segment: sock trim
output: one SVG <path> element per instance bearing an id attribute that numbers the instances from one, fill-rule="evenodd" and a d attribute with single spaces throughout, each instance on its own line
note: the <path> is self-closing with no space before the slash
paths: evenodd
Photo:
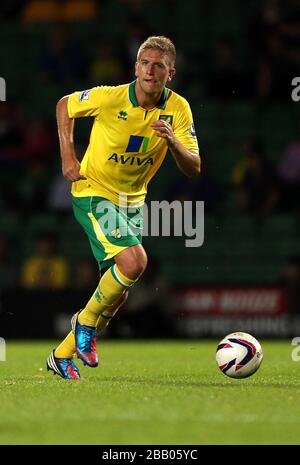
<path id="1" fill-rule="evenodd" d="M 132 280 L 131 279 L 132 283 L 133 284 L 129 284 L 125 283 L 117 273 L 116 268 L 117 267 L 116 264 L 111 267 L 111 272 L 116 281 L 123 286 L 127 288 L 134 284 L 134 281 Z M 128 280 L 130 279 L 128 278 L 127 278 Z"/>
<path id="2" fill-rule="evenodd" d="M 108 320 L 112 319 L 114 315 L 108 316 L 102 314 L 98 315 L 107 320 Z"/>

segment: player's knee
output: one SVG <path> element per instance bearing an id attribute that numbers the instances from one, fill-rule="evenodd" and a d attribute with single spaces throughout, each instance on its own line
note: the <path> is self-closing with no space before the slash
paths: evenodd
<path id="1" fill-rule="evenodd" d="M 137 279 L 142 275 L 146 268 L 147 264 L 147 255 L 139 257 L 137 259 L 127 264 L 127 266 L 124 274 L 128 276 L 129 278 L 133 279 Z"/>
<path id="2" fill-rule="evenodd" d="M 129 248 L 125 251 L 116 256 L 115 260 L 121 272 L 126 276 L 131 279 L 137 280 L 142 274 L 145 270 L 147 265 L 147 255 L 145 251 L 142 246 L 137 246 L 135 247 Z"/>
<path id="3" fill-rule="evenodd" d="M 143 248 L 136 264 L 136 268 L 137 276 L 140 276 L 145 270 L 147 266 L 148 260 L 147 254 L 146 253 L 144 249 Z"/>
<path id="4" fill-rule="evenodd" d="M 137 278 L 141 276 L 145 270 L 147 266 L 148 258 L 146 253 L 144 249 L 142 247 L 141 249 L 136 262 L 135 264 L 136 268 L 136 276 Z"/>

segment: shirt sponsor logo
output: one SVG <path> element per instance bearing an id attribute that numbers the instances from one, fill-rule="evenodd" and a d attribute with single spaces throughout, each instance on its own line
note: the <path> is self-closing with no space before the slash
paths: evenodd
<path id="1" fill-rule="evenodd" d="M 130 135 L 129 141 L 127 147 L 125 151 L 125 153 L 131 152 L 136 153 L 146 153 L 149 143 L 150 139 L 149 137 L 141 136 Z"/>
<path id="2" fill-rule="evenodd" d="M 135 155 L 140 154 L 138 153 L 145 154 L 147 151 L 150 140 L 150 137 L 130 135 L 128 144 L 126 148 L 125 153 L 132 153 Z M 146 158 L 142 158 L 138 156 L 122 155 L 116 154 L 118 153 L 113 153 L 107 160 L 113 160 L 117 163 L 124 165 L 138 165 L 138 166 L 150 164 L 153 165 L 153 157 Z"/>
<path id="3" fill-rule="evenodd" d="M 128 165 L 137 165 L 139 166 L 149 164 L 153 165 L 153 159 L 152 157 L 144 159 L 137 157 L 132 156 L 118 155 L 117 153 L 113 153 L 108 159 L 109 162 L 109 160 L 113 160 L 117 163 L 121 163 L 123 165 L 127 164 Z"/>

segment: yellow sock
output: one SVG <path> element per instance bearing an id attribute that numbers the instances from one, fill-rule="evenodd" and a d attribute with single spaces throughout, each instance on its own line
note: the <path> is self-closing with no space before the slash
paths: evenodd
<path id="1" fill-rule="evenodd" d="M 73 333 L 72 330 L 55 350 L 54 355 L 54 356 L 58 358 L 72 358 L 76 350 L 75 338 Z"/>
<path id="2" fill-rule="evenodd" d="M 95 292 L 83 310 L 79 313 L 78 322 L 81 324 L 91 326 L 96 326 L 100 314 L 105 311 L 119 299 L 126 290 L 134 284 L 137 281 L 130 279 L 121 273 L 116 264 L 115 264 L 104 273 Z M 107 315 L 104 312 L 104 320 Z"/>
<path id="3" fill-rule="evenodd" d="M 103 310 L 103 312 L 99 315 L 96 326 L 97 328 L 97 332 L 98 334 L 108 325 L 110 321 L 117 312 L 119 310 L 120 306 L 111 311 L 107 310 Z"/>

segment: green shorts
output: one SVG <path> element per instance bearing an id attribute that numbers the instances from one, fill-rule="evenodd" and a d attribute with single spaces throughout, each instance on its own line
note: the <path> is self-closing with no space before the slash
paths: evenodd
<path id="1" fill-rule="evenodd" d="M 100 270 L 114 265 L 114 256 L 127 248 L 142 243 L 143 219 L 143 207 L 125 208 L 121 208 L 115 205 L 110 201 L 104 198 L 95 196 L 89 197 L 78 197 L 72 196 L 73 211 L 76 219 L 81 224 L 89 239 L 93 254 L 98 263 Z"/>

